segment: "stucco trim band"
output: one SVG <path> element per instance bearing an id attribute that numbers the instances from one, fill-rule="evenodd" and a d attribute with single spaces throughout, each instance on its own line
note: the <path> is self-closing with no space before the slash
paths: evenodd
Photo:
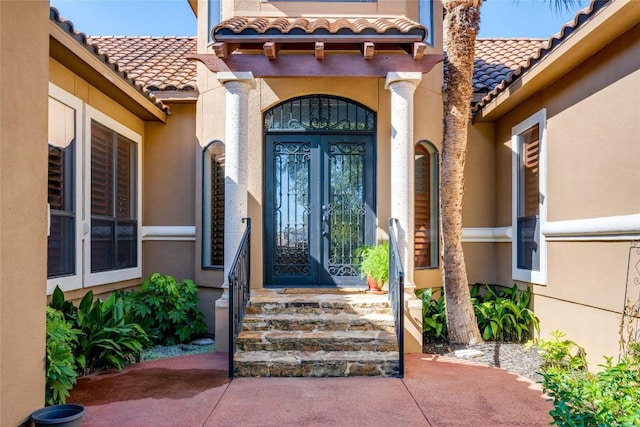
<path id="1" fill-rule="evenodd" d="M 548 222 L 543 225 L 541 230 L 548 241 L 628 241 L 640 239 L 640 214 L 592 218 L 584 219 Z"/>
<path id="2" fill-rule="evenodd" d="M 462 228 L 462 243 L 490 242 L 488 243 L 497 242 L 503 242 L 510 243 L 512 240 L 512 229 L 511 225 L 506 227 L 498 227 L 492 228 L 488 227 L 480 228 Z"/>
<path id="3" fill-rule="evenodd" d="M 196 241 L 196 226 L 142 226 L 142 241 Z"/>

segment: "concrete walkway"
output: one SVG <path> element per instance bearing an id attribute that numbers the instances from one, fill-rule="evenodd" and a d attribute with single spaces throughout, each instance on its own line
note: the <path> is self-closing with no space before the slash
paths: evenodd
<path id="1" fill-rule="evenodd" d="M 130 366 L 121 372 L 102 373 L 81 378 L 67 402 L 84 404 L 87 409 L 82 426 L 321 426 L 492 426 L 546 426 L 552 421 L 548 413 L 552 406 L 541 393 L 539 386 L 524 378 L 503 370 L 445 357 L 421 354 L 405 355 L 405 379 L 360 377 L 350 378 L 237 378 L 231 381 L 227 377 L 227 353 L 211 353 L 142 363 Z"/>

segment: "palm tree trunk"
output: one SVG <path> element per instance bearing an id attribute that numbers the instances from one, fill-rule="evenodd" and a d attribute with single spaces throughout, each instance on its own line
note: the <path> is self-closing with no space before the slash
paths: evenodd
<path id="1" fill-rule="evenodd" d="M 445 291 L 448 333 L 450 343 L 471 344 L 482 342 L 471 300 L 461 239 L 462 231 L 462 207 L 464 188 L 464 170 L 467 147 L 467 133 L 473 89 L 472 80 L 475 51 L 475 41 L 479 26 L 481 0 L 443 0 L 446 16 L 445 26 L 447 33 L 448 74 L 444 92 L 445 100 L 444 137 L 443 141 L 440 192 L 441 196 L 441 218 L 443 245 L 443 279 Z"/>

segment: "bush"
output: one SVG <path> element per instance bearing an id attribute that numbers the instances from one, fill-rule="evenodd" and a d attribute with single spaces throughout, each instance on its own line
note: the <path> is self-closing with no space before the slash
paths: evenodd
<path id="1" fill-rule="evenodd" d="M 520 291 L 515 284 L 512 288 L 504 288 L 496 290 L 497 286 L 476 284 L 471 289 L 471 298 L 480 331 L 484 340 L 492 340 L 506 342 L 523 342 L 529 338 L 531 330 L 534 329 L 539 332 L 539 320 L 528 307 L 531 296 L 531 290 Z M 437 300 L 433 300 L 433 292 L 431 288 L 416 290 L 416 295 L 423 301 L 423 337 L 428 342 L 444 342 L 447 338 L 447 329 L 445 303 L 444 295 L 440 296 Z"/>
<path id="2" fill-rule="evenodd" d="M 120 369 L 124 367 L 126 363 L 139 360 L 141 350 L 150 344 L 149 338 L 143 329 L 137 324 L 128 321 L 126 317 L 124 300 L 113 292 L 106 301 L 94 300 L 93 292 L 89 291 L 83 298 L 77 308 L 68 301 L 64 301 L 64 294 L 57 286 L 52 296 L 51 307 L 60 310 L 68 322 L 79 331 L 77 343 L 74 352 L 74 357 L 80 362 L 81 373 L 88 373 L 96 370 L 114 367 Z"/>
<path id="3" fill-rule="evenodd" d="M 72 327 L 71 323 L 65 320 L 64 314 L 60 311 L 47 306 L 46 311 L 46 377 L 45 400 L 47 405 L 61 404 L 65 403 L 70 391 L 76 382 L 78 367 L 83 368 L 82 359 L 76 359 L 74 352 L 80 332 Z"/>
<path id="4" fill-rule="evenodd" d="M 416 294 L 422 301 L 423 327 L 423 337 L 428 343 L 435 342 L 443 342 L 447 340 L 447 328 L 445 307 L 444 296 L 442 292 L 437 300 L 433 300 L 433 288 L 421 289 L 416 290 Z"/>
<path id="5" fill-rule="evenodd" d="M 471 290 L 471 295 L 478 326 L 484 340 L 491 340 L 509 342 L 523 342 L 529 339 L 532 328 L 539 332 L 539 320 L 528 307 L 530 302 L 531 292 L 530 287 L 525 291 L 520 291 L 515 284 L 510 288 L 502 288 L 498 290 L 492 285 L 475 284 Z M 481 294 L 481 286 L 484 286 L 485 293 Z"/>
<path id="6" fill-rule="evenodd" d="M 197 288 L 194 282 L 190 280 L 185 280 L 179 283 L 172 276 L 155 273 L 142 284 L 140 291 L 134 291 L 124 294 L 125 301 L 129 307 L 129 312 L 135 322 L 139 323 L 142 327 L 151 337 L 155 343 L 165 345 L 173 345 L 191 341 L 194 337 L 207 331 L 203 315 L 198 306 Z"/>
<path id="7" fill-rule="evenodd" d="M 563 338 L 564 334 L 558 331 L 553 331 L 551 340 L 537 340 L 537 344 L 544 361 L 541 371 L 543 389 L 553 400 L 554 407 L 550 412 L 554 424 L 560 426 L 640 426 L 640 380 L 639 373 L 640 351 L 637 343 L 632 343 L 627 354 L 622 356 L 620 362 L 614 365 L 611 358 L 606 358 L 602 371 L 595 374 L 588 372 L 585 351 L 574 342 Z"/>

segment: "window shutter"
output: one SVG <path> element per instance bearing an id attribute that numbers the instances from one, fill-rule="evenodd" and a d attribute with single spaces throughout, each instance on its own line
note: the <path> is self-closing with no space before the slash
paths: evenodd
<path id="1" fill-rule="evenodd" d="M 217 155 L 213 154 L 211 156 L 211 249 L 211 265 L 224 265 L 224 214 L 225 192 L 225 173 L 224 169 L 225 161 L 224 154 Z"/>

